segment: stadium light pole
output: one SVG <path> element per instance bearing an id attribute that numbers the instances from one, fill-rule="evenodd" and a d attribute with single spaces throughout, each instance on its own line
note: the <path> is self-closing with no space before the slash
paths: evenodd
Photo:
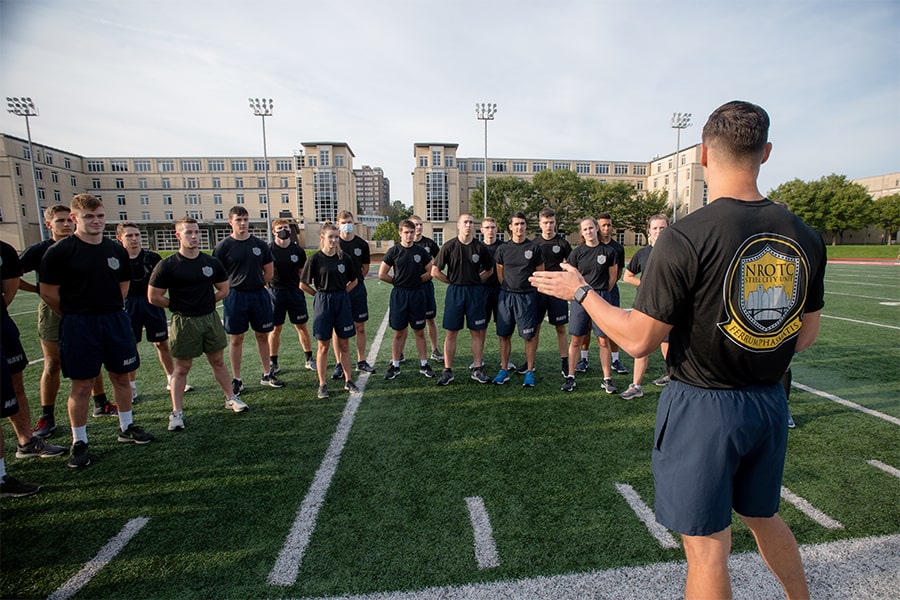
<path id="1" fill-rule="evenodd" d="M 487 218 L 487 190 L 488 186 L 487 182 L 488 170 L 487 166 L 488 158 L 488 121 L 493 120 L 497 110 L 497 105 L 494 103 L 475 103 L 476 119 L 484 121 L 485 157 L 484 163 L 483 202 L 483 217 Z"/>
<path id="2" fill-rule="evenodd" d="M 37 212 L 37 221 L 42 241 L 46 241 L 47 234 L 43 225 L 43 216 L 41 208 L 37 181 L 33 147 L 30 129 L 30 123 L 29 118 L 39 116 L 38 110 L 31 97 L 7 97 L 8 108 L 8 112 L 15 115 L 25 117 L 29 150 L 29 154 L 34 188 L 35 204 Z"/>
<path id="3" fill-rule="evenodd" d="M 273 243 L 272 224 L 272 204 L 269 192 L 268 177 L 269 165 L 267 157 L 267 148 L 266 137 L 265 118 L 273 116 L 273 99 L 269 99 L 249 98 L 250 107 L 253 111 L 254 116 L 260 116 L 262 123 L 262 133 L 265 169 L 264 170 L 265 192 L 267 208 L 267 219 L 268 239 L 269 243 Z"/>
<path id="4" fill-rule="evenodd" d="M 681 130 L 691 126 L 691 113 L 673 113 L 671 123 L 671 127 L 677 129 L 677 135 L 675 161 L 674 189 L 673 212 L 672 222 L 675 223 L 677 219 L 678 185 L 679 158 L 680 148 L 680 136 Z"/>

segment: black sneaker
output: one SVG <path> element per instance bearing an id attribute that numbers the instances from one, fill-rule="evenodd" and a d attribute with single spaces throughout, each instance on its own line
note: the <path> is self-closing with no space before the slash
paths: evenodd
<path id="1" fill-rule="evenodd" d="M 568 377 L 569 375 L 569 366 L 568 359 L 567 357 L 565 358 L 561 358 L 561 373 L 564 378 Z"/>
<path id="2" fill-rule="evenodd" d="M 116 405 L 108 401 L 98 406 L 94 405 L 92 413 L 92 417 L 113 416 L 118 415 L 118 410 Z"/>
<path id="3" fill-rule="evenodd" d="M 21 482 L 7 474 L 0 480 L 0 497 L 7 497 L 18 498 L 30 496 L 40 491 L 41 486 L 36 484 Z"/>
<path id="4" fill-rule="evenodd" d="M 581 358 L 577 363 L 575 369 L 576 372 L 581 373 L 587 372 L 589 365 L 589 361 L 585 358 Z"/>
<path id="5" fill-rule="evenodd" d="M 344 388 L 347 391 L 352 394 L 359 393 L 359 390 L 355 383 L 351 380 L 347 380 L 345 383 Z"/>
<path id="6" fill-rule="evenodd" d="M 617 392 L 617 388 L 611 378 L 604 378 L 602 382 L 601 381 L 601 386 L 607 394 L 614 394 Z"/>
<path id="7" fill-rule="evenodd" d="M 125 431 L 120 430 L 117 439 L 118 442 L 126 443 L 145 444 L 149 443 L 155 440 L 155 436 L 145 431 L 140 427 L 132 423 Z"/>
<path id="8" fill-rule="evenodd" d="M 620 360 L 616 360 L 611 362 L 611 368 L 616 371 L 617 374 L 628 374 L 629 370 L 622 364 Z"/>
<path id="9" fill-rule="evenodd" d="M 56 428 L 55 418 L 41 415 L 36 424 L 33 431 L 33 435 L 39 438 L 48 438 Z"/>
<path id="10" fill-rule="evenodd" d="M 330 397 L 327 385 L 322 385 L 318 387 L 317 398 L 322 399 L 326 399 Z"/>
<path id="11" fill-rule="evenodd" d="M 276 363 L 270 362 L 269 365 L 268 373 L 273 374 L 273 375 L 278 373 L 281 372 L 280 366 Z"/>
<path id="12" fill-rule="evenodd" d="M 67 467 L 72 468 L 80 468 L 88 466 L 90 463 L 90 458 L 88 454 L 88 443 L 81 441 L 76 441 L 72 445 L 67 463 Z"/>
<path id="13" fill-rule="evenodd" d="M 426 363 L 426 364 L 419 367 L 419 373 L 423 375 L 428 378 L 434 378 L 435 374 L 433 370 L 430 365 L 431 364 Z"/>
<path id="14" fill-rule="evenodd" d="M 564 383 L 561 387 L 561 391 L 567 392 L 571 392 L 575 389 L 576 385 L 576 380 L 574 376 L 567 376 Z"/>
<path id="15" fill-rule="evenodd" d="M 525 375 L 529 370 L 527 363 L 524 363 L 516 369 L 515 368 L 515 372 L 519 375 Z"/>
<path id="16" fill-rule="evenodd" d="M 63 455 L 65 451 L 64 447 L 45 443 L 44 441 L 36 436 L 34 436 L 24 445 L 17 444 L 16 458 L 22 459 L 38 457 L 43 458 L 57 457 Z"/>
<path id="17" fill-rule="evenodd" d="M 384 376 L 384 380 L 391 380 L 397 377 L 401 373 L 399 366 L 395 366 L 392 364 L 390 364 Z"/>
<path id="18" fill-rule="evenodd" d="M 232 393 L 236 396 L 240 395 L 244 388 L 242 380 L 236 378 L 232 380 Z"/>
<path id="19" fill-rule="evenodd" d="M 430 356 L 431 360 L 438 362 L 443 362 L 444 357 L 442 353 L 438 350 L 434 348 Z"/>
<path id="20" fill-rule="evenodd" d="M 436 384 L 440 386 L 445 386 L 449 385 L 453 380 L 454 382 L 454 377 L 451 369 L 445 369 Z"/>
<path id="21" fill-rule="evenodd" d="M 362 361 L 359 361 L 356 366 L 356 370 L 359 372 L 375 373 L 376 369 L 369 364 L 366 360 Z"/>
<path id="22" fill-rule="evenodd" d="M 483 384 L 491 382 L 491 380 L 483 371 L 483 367 L 479 367 L 472 370 L 471 379 Z"/>
<path id="23" fill-rule="evenodd" d="M 401 364 L 405 363 L 407 360 L 404 353 L 401 353 L 400 357 L 398 362 Z"/>
<path id="24" fill-rule="evenodd" d="M 263 375 L 260 381 L 260 384 L 274 388 L 282 388 L 286 385 L 282 381 L 278 379 L 274 373 L 270 371 L 270 373 Z"/>
<path id="25" fill-rule="evenodd" d="M 336 380 L 343 379 L 344 375 L 342 366 L 339 362 L 335 367 L 331 376 L 331 378 Z"/>

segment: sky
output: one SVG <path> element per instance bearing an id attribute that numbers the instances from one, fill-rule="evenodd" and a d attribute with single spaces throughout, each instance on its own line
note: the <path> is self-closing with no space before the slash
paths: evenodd
<path id="1" fill-rule="evenodd" d="M 414 142 L 457 142 L 459 157 L 484 156 L 484 122 L 476 119 L 475 102 L 497 103 L 496 118 L 487 125 L 490 157 L 646 161 L 675 152 L 676 130 L 669 127 L 673 112 L 692 112 L 692 126 L 681 132 L 681 148 L 699 143 L 703 122 L 717 106 L 736 98 L 761 104 L 770 113 L 773 154 L 759 176 L 763 193 L 794 178 L 810 181 L 835 172 L 853 179 L 900 171 L 900 2 L 896 0 L 782 0 L 673 2 L 653 0 L 442 0 L 244 1 L 0 0 L 0 84 L 4 96 L 31 96 L 41 115 L 31 120 L 33 141 L 85 156 L 262 156 L 261 123 L 248 106 L 248 97 L 274 98 L 274 115 L 266 120 L 268 156 L 289 156 L 309 141 L 345 141 L 355 154 L 354 165 L 380 167 L 391 181 L 392 199 L 411 205 Z M 25 138 L 25 119 L 2 112 L 0 131 Z"/>

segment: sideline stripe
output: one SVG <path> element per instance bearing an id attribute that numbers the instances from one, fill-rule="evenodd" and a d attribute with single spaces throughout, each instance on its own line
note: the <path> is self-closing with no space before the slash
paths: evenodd
<path id="1" fill-rule="evenodd" d="M 834 316 L 830 315 L 822 314 L 821 317 L 827 318 L 851 322 L 859 324 L 869 325 L 877 327 L 892 329 L 896 330 L 900 330 L 900 327 L 896 326 L 876 323 L 841 317 Z"/>
<path id="2" fill-rule="evenodd" d="M 268 583 L 272 585 L 289 586 L 294 584 L 298 576 L 300 565 L 313 533 L 318 515 L 337 468 L 343 448 L 346 443 L 365 389 L 369 374 L 363 372 L 356 382 L 360 392 L 349 396 L 346 406 L 325 455 L 305 497 L 302 502 L 284 545 L 268 578 Z M 388 312 L 386 312 L 369 352 L 367 359 L 370 363 L 374 362 L 388 324 Z"/>
<path id="3" fill-rule="evenodd" d="M 658 523 L 655 519 L 654 513 L 633 488 L 629 485 L 616 482 L 615 487 L 632 509 L 636 515 L 644 524 L 663 549 L 675 549 L 679 548 L 679 544 L 667 529 Z"/>
<path id="4" fill-rule="evenodd" d="M 803 498 L 793 493 L 787 488 L 782 485 L 781 492 L 781 497 L 822 526 L 828 529 L 843 529 L 843 525 L 817 509 L 813 505 Z"/>
<path id="5" fill-rule="evenodd" d="M 128 521 L 120 532 L 105 545 L 92 560 L 87 563 L 82 569 L 59 588 L 48 596 L 47 600 L 65 600 L 77 594 L 97 573 L 101 569 L 112 560 L 149 520 L 149 518 L 139 517 Z"/>
<path id="6" fill-rule="evenodd" d="M 474 534 L 474 551 L 479 570 L 499 567 L 500 563 L 489 518 L 482 497 L 466 497 L 465 501 L 467 505 Z"/>
<path id="7" fill-rule="evenodd" d="M 865 407 L 858 404 L 810 387 L 796 382 L 792 382 L 792 386 L 825 398 L 853 409 L 885 420 L 896 425 L 900 426 L 900 419 Z"/>
<path id="8" fill-rule="evenodd" d="M 895 468 L 882 462 L 877 460 L 872 459 L 865 461 L 870 465 L 898 478 L 900 478 L 900 469 Z"/>
<path id="9" fill-rule="evenodd" d="M 879 297 L 867 296 L 850 293 L 846 293 L 836 292 L 826 290 L 825 293 L 831 295 L 848 296 L 858 298 L 885 301 L 896 301 L 896 298 Z"/>

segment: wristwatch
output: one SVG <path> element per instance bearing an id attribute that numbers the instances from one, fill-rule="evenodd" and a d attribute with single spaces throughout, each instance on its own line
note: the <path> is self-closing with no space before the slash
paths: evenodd
<path id="1" fill-rule="evenodd" d="M 574 299 L 578 304 L 582 304 L 586 297 L 588 292 L 592 291 L 592 287 L 588 285 L 584 285 L 577 289 L 574 295 Z"/>

